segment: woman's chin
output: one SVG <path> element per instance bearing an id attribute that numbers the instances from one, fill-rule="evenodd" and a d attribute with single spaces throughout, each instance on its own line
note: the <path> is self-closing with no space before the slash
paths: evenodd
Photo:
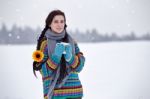
<path id="1" fill-rule="evenodd" d="M 62 33 L 63 30 L 56 30 L 58 31 L 54 31 L 57 33 Z"/>

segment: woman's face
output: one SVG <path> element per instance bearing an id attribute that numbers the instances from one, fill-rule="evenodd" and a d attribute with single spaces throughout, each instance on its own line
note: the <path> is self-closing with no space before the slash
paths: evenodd
<path id="1" fill-rule="evenodd" d="M 64 16 L 60 15 L 56 15 L 53 19 L 51 24 L 48 26 L 50 26 L 52 31 L 56 33 L 61 33 L 64 29 L 65 23 Z"/>

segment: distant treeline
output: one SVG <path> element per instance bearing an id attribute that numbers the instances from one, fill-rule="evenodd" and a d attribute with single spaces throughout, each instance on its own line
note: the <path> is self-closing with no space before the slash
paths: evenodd
<path id="1" fill-rule="evenodd" d="M 42 29 L 38 27 L 37 29 L 33 29 L 29 27 L 23 27 L 25 28 L 18 27 L 15 25 L 12 26 L 11 30 L 8 30 L 5 24 L 2 24 L 0 31 L 0 44 L 36 44 L 37 42 L 37 40 L 42 30 Z M 68 31 L 70 35 L 72 35 L 75 39 L 76 41 L 81 42 L 102 42 L 119 41 L 125 41 L 142 40 L 150 40 L 150 33 L 146 33 L 139 37 L 138 38 L 135 34 L 137 33 L 131 32 L 131 33 L 127 35 L 119 36 L 115 33 L 113 33 L 109 35 L 107 33 L 105 34 L 97 33 L 99 32 L 95 29 L 90 30 L 92 31 L 88 30 L 84 33 L 83 33 L 78 30 L 74 31 L 75 32 L 71 31 Z"/>

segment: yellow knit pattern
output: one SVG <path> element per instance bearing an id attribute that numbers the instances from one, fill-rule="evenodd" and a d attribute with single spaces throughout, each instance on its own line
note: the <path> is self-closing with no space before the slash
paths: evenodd
<path id="1" fill-rule="evenodd" d="M 83 88 L 78 88 L 74 89 L 62 89 L 54 90 L 54 94 L 61 94 L 64 93 L 62 94 L 69 93 L 76 93 L 84 91 L 83 90 Z"/>
<path id="2" fill-rule="evenodd" d="M 47 62 L 48 66 L 52 69 L 56 69 L 57 66 L 48 58 Z M 44 52 L 44 50 L 47 44 L 47 40 L 43 40 L 45 41 L 42 41 L 40 48 L 41 51 Z"/>
<path id="3" fill-rule="evenodd" d="M 72 64 L 72 68 L 76 68 L 78 64 L 79 60 L 78 61 L 78 56 L 75 56 L 75 60 L 73 61 L 76 61 Z"/>
<path id="4" fill-rule="evenodd" d="M 57 66 L 48 58 L 47 63 L 50 68 L 55 69 L 56 69 Z"/>
<path id="5" fill-rule="evenodd" d="M 44 49 L 47 43 L 47 40 L 45 40 L 41 43 L 40 50 L 44 52 Z"/>

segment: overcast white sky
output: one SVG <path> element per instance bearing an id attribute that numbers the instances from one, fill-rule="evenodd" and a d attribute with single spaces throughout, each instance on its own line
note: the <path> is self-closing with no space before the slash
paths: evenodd
<path id="1" fill-rule="evenodd" d="M 54 9 L 59 9 L 65 12 L 67 20 L 68 29 L 74 30 L 78 28 L 80 30 L 84 32 L 85 30 L 90 29 L 88 30 L 95 28 L 101 33 L 108 33 L 117 32 L 119 35 L 131 33 L 129 32 L 134 31 L 139 35 L 143 34 L 147 32 L 150 32 L 150 1 L 148 0 L 0 0 L 0 25 L 5 22 L 9 29 L 10 29 L 13 24 L 17 24 L 19 26 L 32 26 L 30 27 L 35 28 L 38 26 L 43 27 L 45 23 L 45 19 L 50 11 Z"/>

